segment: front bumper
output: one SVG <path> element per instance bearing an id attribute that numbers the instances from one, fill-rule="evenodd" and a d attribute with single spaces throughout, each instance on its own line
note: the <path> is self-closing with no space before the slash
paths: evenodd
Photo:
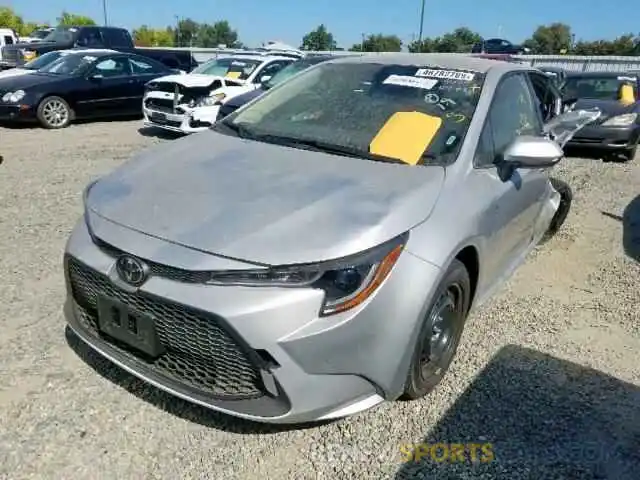
<path id="1" fill-rule="evenodd" d="M 626 150 L 632 148 L 637 145 L 640 138 L 640 125 L 633 125 L 629 127 L 618 127 L 588 126 L 578 131 L 576 135 L 567 143 L 567 147 L 585 147 L 612 151 L 619 150 Z"/>
<path id="2" fill-rule="evenodd" d="M 428 300 L 425 296 L 438 281 L 440 270 L 405 252 L 386 281 L 365 305 L 344 314 L 317 318 L 323 294 L 317 290 L 207 286 L 193 280 L 195 273 L 184 268 L 197 254 L 205 262 L 227 261 L 160 241 L 118 230 L 111 234 L 120 240 L 119 246 L 134 255 L 143 239 L 151 251 L 163 251 L 163 264 L 152 264 L 152 276 L 137 292 L 127 292 L 119 287 L 114 271 L 115 257 L 123 251 L 105 244 L 97 246 L 89 235 L 84 221 L 80 221 L 68 241 L 65 258 L 65 274 L 68 294 L 64 309 L 68 323 L 80 338 L 101 354 L 134 375 L 174 395 L 214 410 L 250 420 L 272 423 L 302 423 L 342 417 L 367 409 L 387 399 L 394 399 L 401 393 L 418 328 Z M 158 332 L 169 353 L 154 361 L 145 360 L 130 349 L 99 333 L 96 327 L 96 313 L 91 298 L 98 293 L 114 297 L 135 308 L 153 312 Z M 190 260 L 184 265 L 168 266 L 167 258 Z"/>
<path id="3" fill-rule="evenodd" d="M 192 108 L 181 106 L 185 113 L 160 110 L 155 110 L 143 105 L 144 125 L 150 127 L 158 128 L 179 133 L 188 134 L 195 133 L 207 130 L 215 123 L 218 114 L 219 106 L 201 107 Z"/>
<path id="4" fill-rule="evenodd" d="M 0 103 L 0 121 L 16 122 L 19 121 L 32 121 L 36 120 L 36 107 L 28 105 L 4 104 Z"/>

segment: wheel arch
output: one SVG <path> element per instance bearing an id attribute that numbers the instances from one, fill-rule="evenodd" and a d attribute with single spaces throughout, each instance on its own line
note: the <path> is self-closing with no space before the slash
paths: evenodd
<path id="1" fill-rule="evenodd" d="M 465 267 L 469 276 L 471 288 L 469 295 L 469 310 L 470 310 L 474 302 L 478 284 L 480 271 L 479 253 L 475 246 L 469 245 L 463 248 L 456 254 L 454 258 L 462 263 Z"/>

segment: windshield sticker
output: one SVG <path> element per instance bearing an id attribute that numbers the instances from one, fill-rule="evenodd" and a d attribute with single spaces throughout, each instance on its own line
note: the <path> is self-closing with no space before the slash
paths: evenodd
<path id="1" fill-rule="evenodd" d="M 383 84 L 387 84 L 394 85 L 430 90 L 438 83 L 437 80 L 422 78 L 418 78 L 410 76 L 395 75 L 391 75 L 383 81 Z"/>
<path id="2" fill-rule="evenodd" d="M 369 149 L 371 153 L 397 159 L 414 166 L 419 162 L 439 131 L 442 124 L 441 118 L 414 111 L 415 112 L 398 112 L 392 115 L 378 132 L 370 144 Z"/>
<path id="3" fill-rule="evenodd" d="M 226 78 L 234 79 L 238 79 L 241 76 L 242 72 L 236 71 L 230 71 L 226 73 Z"/>
<path id="4" fill-rule="evenodd" d="M 475 74 L 467 72 L 451 70 L 429 69 L 423 69 L 425 68 L 416 70 L 415 76 L 420 77 L 434 78 L 441 79 L 454 80 L 458 80 L 470 82 L 475 78 Z"/>

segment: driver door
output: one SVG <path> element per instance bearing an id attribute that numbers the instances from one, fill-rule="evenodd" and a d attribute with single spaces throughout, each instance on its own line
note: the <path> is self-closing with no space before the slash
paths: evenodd
<path id="1" fill-rule="evenodd" d="M 496 89 L 475 154 L 472 182 L 474 194 L 490 198 L 487 208 L 481 212 L 479 220 L 486 243 L 485 280 L 491 284 L 509 274 L 529 248 L 533 240 L 536 220 L 541 210 L 548 185 L 548 169 L 516 169 L 507 177 L 499 165 L 501 154 L 516 137 L 524 135 L 543 136 L 543 124 L 536 100 L 525 73 L 515 73 L 504 77 Z"/>
<path id="2" fill-rule="evenodd" d="M 88 72 L 84 90 L 78 97 L 77 108 L 79 116 L 86 117 L 100 117 L 126 113 L 128 109 L 131 95 L 131 83 L 133 79 L 128 58 L 124 56 L 112 56 L 99 59 Z"/>

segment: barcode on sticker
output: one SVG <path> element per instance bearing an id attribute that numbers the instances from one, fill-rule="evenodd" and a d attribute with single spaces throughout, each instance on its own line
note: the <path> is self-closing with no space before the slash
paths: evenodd
<path id="1" fill-rule="evenodd" d="M 430 90 L 437 84 L 437 80 L 430 79 L 424 78 L 418 78 L 411 76 L 391 75 L 383 81 L 384 84 L 388 84 Z"/>
<path id="2" fill-rule="evenodd" d="M 418 69 L 415 74 L 415 76 L 420 77 L 425 77 L 441 79 L 459 80 L 466 81 L 471 81 L 474 79 L 475 75 L 472 73 L 457 71 L 446 70 L 432 69 Z"/>

